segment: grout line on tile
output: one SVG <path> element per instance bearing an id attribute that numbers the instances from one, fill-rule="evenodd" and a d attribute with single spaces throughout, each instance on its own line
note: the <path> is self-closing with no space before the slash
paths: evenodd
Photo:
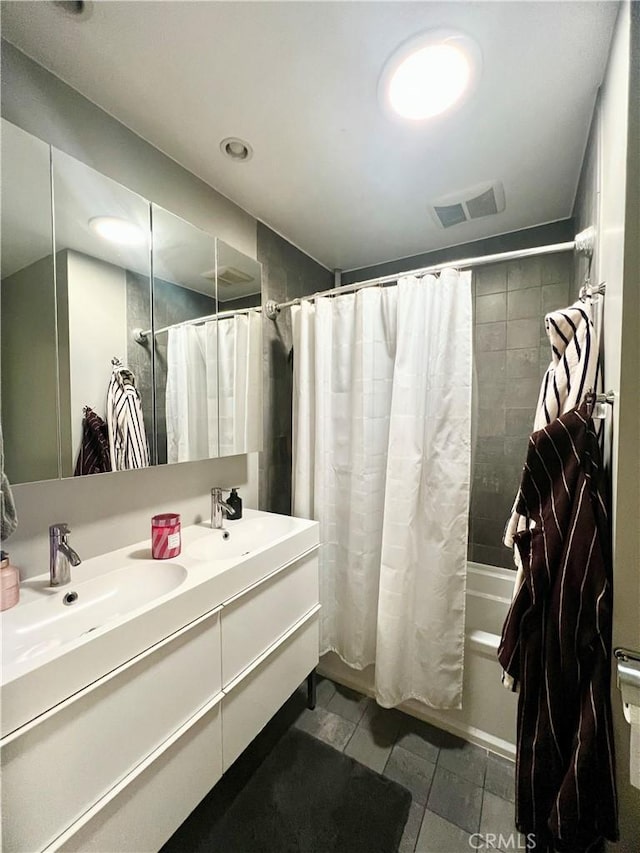
<path id="1" fill-rule="evenodd" d="M 484 801 L 484 793 L 487 773 L 488 765 L 488 760 L 489 752 L 486 748 L 484 753 L 486 753 L 484 765 L 482 785 L 481 786 L 483 790 L 483 803 Z"/>
<path id="2" fill-rule="evenodd" d="M 392 754 L 395 747 L 395 742 L 391 749 L 388 756 L 383 769 L 381 775 L 384 775 L 385 772 Z M 413 797 L 412 800 L 413 802 Z"/>
<path id="3" fill-rule="evenodd" d="M 341 751 L 346 754 L 346 749 L 349 744 L 353 738 L 355 734 L 358 729 L 357 723 L 352 732 Z"/>
<path id="4" fill-rule="evenodd" d="M 418 831 L 413 849 L 414 853 L 417 849 L 418 842 L 420 838 L 422 827 L 426 814 L 427 808 L 427 802 L 424 805 L 418 804 L 420 806 L 421 810 L 420 824 L 418 830 Z M 428 796 L 427 799 L 428 802 Z M 413 803 L 413 797 L 412 800 Z"/>

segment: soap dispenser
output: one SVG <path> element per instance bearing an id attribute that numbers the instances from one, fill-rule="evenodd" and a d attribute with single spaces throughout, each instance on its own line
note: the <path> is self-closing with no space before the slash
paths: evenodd
<path id="1" fill-rule="evenodd" d="M 242 500 L 237 491 L 237 487 L 231 488 L 231 492 L 227 502 L 234 510 L 234 514 L 228 516 L 228 521 L 234 521 L 242 518 Z"/>
<path id="2" fill-rule="evenodd" d="M 19 579 L 19 574 L 18 569 L 10 564 L 9 556 L 6 552 L 0 551 L 0 610 L 4 611 L 14 606 L 18 603 L 20 594 Z"/>

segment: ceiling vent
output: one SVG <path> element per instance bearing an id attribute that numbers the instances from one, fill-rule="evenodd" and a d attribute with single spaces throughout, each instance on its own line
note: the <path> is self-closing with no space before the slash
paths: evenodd
<path id="1" fill-rule="evenodd" d="M 430 207 L 431 214 L 435 222 L 442 228 L 449 228 L 468 221 L 500 213 L 505 209 L 505 197 L 503 185 L 499 182 L 492 182 L 479 185 L 466 190 L 450 194 L 435 201 Z"/>
<path id="2" fill-rule="evenodd" d="M 220 267 L 217 278 L 218 285 L 227 286 L 235 286 L 251 282 L 255 279 L 250 275 L 230 265 Z M 209 280 L 214 281 L 216 277 L 214 269 L 201 274 L 205 278 Z"/>
<path id="3" fill-rule="evenodd" d="M 463 207 L 460 203 L 449 205 L 434 205 L 433 209 L 442 227 L 447 228 L 467 221 L 467 216 Z"/>

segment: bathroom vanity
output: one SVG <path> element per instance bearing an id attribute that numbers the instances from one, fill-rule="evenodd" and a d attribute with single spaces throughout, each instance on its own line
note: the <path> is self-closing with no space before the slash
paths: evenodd
<path id="1" fill-rule="evenodd" d="M 243 520 L 228 525 L 230 536 L 205 524 L 184 528 L 182 554 L 173 561 L 151 561 L 148 541 L 89 560 L 73 570 L 71 584 L 53 590 L 44 575 L 23 583 L 20 604 L 3 614 L 2 725 L 2 849 L 6 851 L 157 851 L 318 663 L 318 523 L 248 509 Z"/>

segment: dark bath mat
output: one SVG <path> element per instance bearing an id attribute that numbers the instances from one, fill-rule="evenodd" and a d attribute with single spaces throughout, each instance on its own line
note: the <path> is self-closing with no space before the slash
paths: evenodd
<path id="1" fill-rule="evenodd" d="M 411 794 L 398 784 L 385 778 L 304 732 L 291 728 L 280 740 L 221 817 L 207 808 L 208 798 L 203 801 L 166 845 L 165 849 L 193 853 L 397 853 L 411 803 Z"/>

